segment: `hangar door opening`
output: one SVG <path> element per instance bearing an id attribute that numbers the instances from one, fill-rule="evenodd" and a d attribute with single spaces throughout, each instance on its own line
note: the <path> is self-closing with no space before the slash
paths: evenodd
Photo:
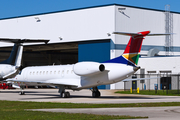
<path id="1" fill-rule="evenodd" d="M 44 44 L 30 45 L 25 45 L 23 50 L 22 63 L 23 68 L 29 66 L 36 66 L 53 65 L 60 65 L 69 64 L 73 64 L 78 62 L 78 43 L 76 42 L 72 42 L 70 43 L 65 43 L 47 44 L 48 45 Z M 8 58 L 12 49 L 12 47 L 0 47 L 0 61 L 2 61 Z"/>
<path id="2" fill-rule="evenodd" d="M 78 61 L 80 62 L 85 61 L 89 61 L 102 62 L 106 61 L 110 59 L 110 39 L 106 39 L 108 40 L 99 40 L 95 41 L 79 42 L 78 45 Z M 102 85 L 97 87 L 100 89 L 110 89 L 110 85 Z"/>
<path id="3" fill-rule="evenodd" d="M 160 82 L 162 91 L 163 90 L 167 90 L 165 89 L 171 90 L 171 77 L 161 77 Z"/>

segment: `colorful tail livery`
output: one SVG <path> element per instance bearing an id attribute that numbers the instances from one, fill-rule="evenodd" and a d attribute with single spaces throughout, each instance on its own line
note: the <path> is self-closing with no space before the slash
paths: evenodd
<path id="1" fill-rule="evenodd" d="M 129 41 L 123 54 L 124 55 L 122 55 L 118 57 L 105 62 L 103 63 L 119 63 L 133 66 L 137 66 L 139 58 L 139 54 L 141 50 L 142 43 L 145 36 L 150 36 L 165 35 L 171 35 L 169 34 L 150 34 L 149 35 L 150 31 L 142 31 L 144 32 L 135 33 L 131 33 L 117 32 L 113 32 L 113 34 L 127 35 L 132 37 L 130 39 Z"/>

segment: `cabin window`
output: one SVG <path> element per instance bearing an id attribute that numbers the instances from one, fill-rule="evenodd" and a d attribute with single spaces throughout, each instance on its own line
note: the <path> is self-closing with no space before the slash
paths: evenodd
<path id="1" fill-rule="evenodd" d="M 37 76 L 38 74 L 38 70 L 36 74 Z"/>
<path id="2" fill-rule="evenodd" d="M 60 70 L 59 69 L 58 74 L 60 74 Z"/>
<path id="3" fill-rule="evenodd" d="M 48 74 L 48 71 L 46 71 L 46 74 Z"/>
<path id="4" fill-rule="evenodd" d="M 54 71 L 54 74 L 56 74 L 56 71 Z"/>
<path id="5" fill-rule="evenodd" d="M 45 71 L 43 71 L 43 74 L 45 74 Z"/>
<path id="6" fill-rule="evenodd" d="M 31 75 L 31 71 L 29 74 Z"/>
<path id="7" fill-rule="evenodd" d="M 33 72 L 33 76 L 35 73 L 36 72 Z"/>
<path id="8" fill-rule="evenodd" d="M 62 78 L 64 75 L 64 69 L 62 72 Z"/>
<path id="9" fill-rule="evenodd" d="M 50 74 L 52 74 L 52 71 L 50 71 Z"/>
<path id="10" fill-rule="evenodd" d="M 69 72 L 69 70 L 67 70 L 67 75 Z"/>
<path id="11" fill-rule="evenodd" d="M 40 71 L 40 76 L 42 72 L 43 71 Z"/>
<path id="12" fill-rule="evenodd" d="M 73 74 L 73 70 L 72 69 L 71 74 Z"/>

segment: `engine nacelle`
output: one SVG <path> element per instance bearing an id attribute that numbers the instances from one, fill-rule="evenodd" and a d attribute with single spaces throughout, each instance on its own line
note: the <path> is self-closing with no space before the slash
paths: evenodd
<path id="1" fill-rule="evenodd" d="M 97 74 L 103 72 L 105 70 L 105 66 L 102 64 L 95 62 L 78 62 L 80 63 L 76 63 L 73 68 L 75 74 L 76 74 L 80 76 L 88 76 Z"/>

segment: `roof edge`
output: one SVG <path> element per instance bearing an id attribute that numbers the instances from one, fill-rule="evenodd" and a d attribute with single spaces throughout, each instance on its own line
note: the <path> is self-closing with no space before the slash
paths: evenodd
<path id="1" fill-rule="evenodd" d="M 24 15 L 12 17 L 2 18 L 0 18 L 0 20 L 12 19 L 17 18 L 26 17 L 40 15 L 51 14 L 61 12 L 65 12 L 79 10 L 87 9 L 100 7 L 113 6 L 113 5 L 120 6 L 129 7 L 141 9 L 150 10 L 156 11 L 165 12 L 165 10 L 161 10 L 149 8 L 139 7 L 127 5 L 118 4 L 116 3 L 112 3 L 112 4 L 98 5 L 87 7 L 77 8 L 65 10 L 55 11 L 51 12 L 47 12 L 34 14 Z M 180 14 L 180 12 L 169 11 L 172 13 L 175 13 Z"/>

